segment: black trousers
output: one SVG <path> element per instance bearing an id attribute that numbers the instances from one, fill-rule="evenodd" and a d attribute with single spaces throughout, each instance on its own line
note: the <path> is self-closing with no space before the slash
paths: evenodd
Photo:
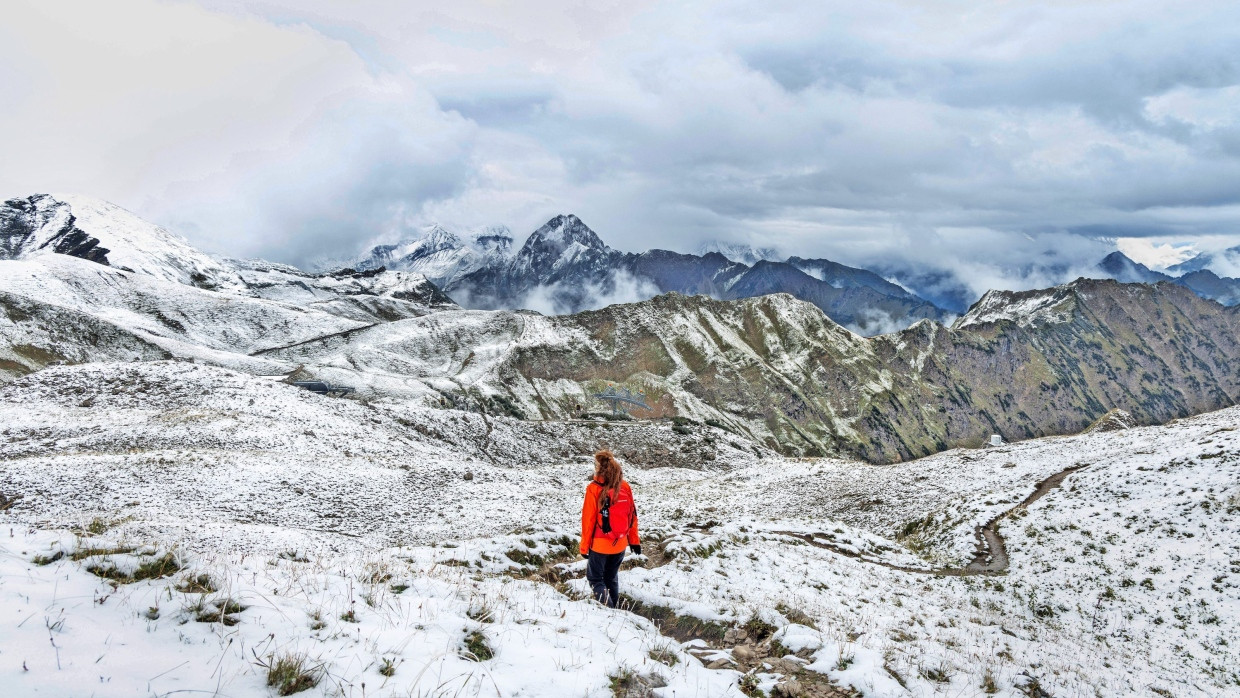
<path id="1" fill-rule="evenodd" d="M 623 559 L 625 555 L 624 551 L 614 554 L 604 554 L 591 550 L 588 555 L 586 577 L 593 591 L 594 599 L 610 607 L 617 607 L 619 601 L 618 574 Z"/>

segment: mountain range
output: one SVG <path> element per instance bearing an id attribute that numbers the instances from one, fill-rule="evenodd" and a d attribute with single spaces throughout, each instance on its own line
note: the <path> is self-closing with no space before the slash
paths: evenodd
<path id="1" fill-rule="evenodd" d="M 560 214 L 532 233 L 519 248 L 508 228 L 496 226 L 463 238 L 437 225 L 398 244 L 376 246 L 346 264 L 358 270 L 399 269 L 423 274 L 464 307 L 484 309 L 534 309 L 549 314 L 572 313 L 620 302 L 643 300 L 662 293 L 704 294 L 723 301 L 786 292 L 815 305 L 835 321 L 862 335 L 876 335 L 904 328 L 923 318 L 943 322 L 966 311 L 973 299 L 964 288 L 944 273 L 887 268 L 877 271 L 847 266 L 827 259 L 783 258 L 773 249 L 714 243 L 703 245 L 695 255 L 657 249 L 630 254 L 611 248 L 577 216 Z M 1205 268 L 1214 259 L 1206 254 L 1187 264 L 1180 278 L 1152 271 L 1115 251 L 1096 266 L 1096 276 L 1134 284 L 1173 280 L 1225 305 L 1240 303 L 1240 280 L 1220 277 Z M 1067 267 L 1031 267 L 1023 276 L 1036 272 L 1044 278 L 1066 278 Z M 904 285 L 893 283 L 892 278 L 903 278 Z"/>
<path id="2" fill-rule="evenodd" d="M 1179 272 L 1179 277 L 1149 269 L 1146 265 L 1136 262 L 1117 250 L 1099 262 L 1098 268 L 1109 277 L 1125 283 L 1149 283 L 1170 282 L 1185 286 L 1205 298 L 1212 299 L 1229 306 L 1240 304 L 1240 279 L 1221 277 L 1207 268 L 1215 256 L 1207 253 L 1167 269 Z M 1240 253 L 1240 247 L 1232 249 Z"/>
<path id="3" fill-rule="evenodd" d="M 834 301 L 876 292 L 871 275 L 804 259 L 743 265 L 717 254 L 616 253 L 573 216 L 556 217 L 514 253 L 500 230 L 459 247 L 446 232 L 420 249 L 457 275 L 446 287 L 466 281 L 507 294 L 528 293 L 536 278 L 546 278 L 568 297 L 622 261 L 634 277 L 692 279 L 693 296 L 677 292 L 573 314 L 547 316 L 525 310 L 464 309 L 420 273 L 379 268 L 311 274 L 281 264 L 211 258 L 170 233 L 112 205 L 79 197 L 37 196 L 8 202 L 0 212 L 0 381 L 58 363 L 181 359 L 272 377 L 315 378 L 356 388 L 362 399 L 408 401 L 529 419 L 561 420 L 595 404 L 592 395 L 613 383 L 644 391 L 650 408 L 637 417 L 680 417 L 714 425 L 788 454 L 838 454 L 886 463 L 980 442 L 994 432 L 1012 440 L 1078 431 L 1114 407 L 1146 424 L 1233 405 L 1240 396 L 1240 307 L 1226 308 L 1175 283 L 1133 284 L 1084 279 L 1039 291 L 988 293 L 949 326 L 926 318 L 900 331 L 869 338 L 851 332 L 822 311 Z M 833 279 L 853 273 L 853 284 L 837 288 L 813 275 Z M 387 252 L 395 263 L 418 250 L 397 246 Z M 709 290 L 746 297 L 724 300 L 699 293 Z M 791 286 L 817 302 L 773 290 Z M 503 264 L 478 263 L 492 255 Z"/>
<path id="4" fill-rule="evenodd" d="M 950 314 L 870 271 L 845 266 L 827 260 L 794 258 L 772 262 L 773 250 L 756 250 L 741 246 L 712 245 L 702 254 L 685 254 L 659 249 L 630 254 L 613 249 L 575 215 L 560 215 L 549 220 L 516 249 L 507 228 L 491 228 L 464 239 L 437 225 L 400 244 L 377 246 L 349 264 L 357 270 L 398 269 L 421 273 L 465 307 L 484 309 L 532 308 L 551 314 L 572 313 L 617 302 L 642 300 L 663 293 L 703 294 L 723 300 L 786 292 L 815 304 L 835 320 L 863 334 L 875 334 L 908 325 L 920 319 L 946 320 Z M 718 250 L 749 262 L 735 261 Z"/>

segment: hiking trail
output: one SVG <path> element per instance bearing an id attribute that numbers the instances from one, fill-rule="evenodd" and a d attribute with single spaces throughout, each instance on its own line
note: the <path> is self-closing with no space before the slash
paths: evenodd
<path id="1" fill-rule="evenodd" d="M 1017 511 L 1027 507 L 1060 485 L 1066 477 L 1089 466 L 1075 465 L 1052 475 L 1037 484 L 1033 492 L 1021 502 L 997 515 L 982 525 L 975 528 L 974 534 L 977 546 L 972 560 L 963 567 L 929 569 L 904 566 L 872 559 L 810 534 L 787 531 L 775 531 L 774 533 L 793 537 L 819 548 L 826 549 L 849 558 L 903 572 L 939 576 L 961 576 L 996 575 L 1004 573 L 1009 565 L 1005 542 L 998 530 L 998 524 Z"/>

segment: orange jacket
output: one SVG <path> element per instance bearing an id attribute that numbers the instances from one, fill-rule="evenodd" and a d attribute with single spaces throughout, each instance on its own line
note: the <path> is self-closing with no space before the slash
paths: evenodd
<path id="1" fill-rule="evenodd" d="M 594 539 L 595 528 L 598 524 L 599 502 L 603 488 L 599 481 L 593 480 L 587 485 L 582 510 L 582 535 L 579 552 L 584 555 L 591 550 L 605 554 L 613 554 L 623 552 L 628 545 L 640 545 L 636 507 L 634 507 L 633 521 L 626 537 L 620 538 L 614 543 L 604 538 Z M 627 492 L 632 499 L 632 492 L 628 482 L 622 480 L 621 489 Z"/>

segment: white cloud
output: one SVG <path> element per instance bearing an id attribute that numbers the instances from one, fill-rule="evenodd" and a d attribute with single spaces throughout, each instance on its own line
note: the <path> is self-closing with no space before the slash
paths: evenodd
<path id="1" fill-rule="evenodd" d="M 1234 107 L 1240 76 L 1235 3 L 1154 1 L 960 6 L 897 2 L 738 2 L 342 3 L 314 0 L 47 2 L 18 0 L 0 27 L 0 78 L 6 86 L 0 131 L 9 135 L 0 188 L 12 195 L 66 189 L 111 199 L 170 225 L 208 249 L 295 261 L 353 253 L 362 242 L 437 220 L 459 229 L 504 222 L 522 234 L 560 212 L 576 212 L 617 248 L 693 250 L 705 239 L 733 240 L 854 263 L 906 259 L 967 275 L 970 287 L 1040 282 L 1048 275 L 1021 268 L 1046 259 L 1081 263 L 1117 238 L 1155 237 L 1175 245 L 1240 230 L 1240 140 Z"/>
<path id="2" fill-rule="evenodd" d="M 1185 261 L 1196 255 L 1199 251 L 1194 243 L 1177 245 L 1169 242 L 1159 242 L 1155 240 L 1146 238 L 1120 238 L 1115 241 L 1119 250 L 1131 259 L 1152 269 L 1159 270 Z"/>
<path id="3" fill-rule="evenodd" d="M 659 294 L 658 288 L 647 280 L 639 279 L 624 271 L 617 271 L 608 278 L 595 283 L 587 283 L 581 286 L 559 283 L 536 286 L 514 302 L 511 307 L 534 310 L 545 315 L 558 315 L 585 310 L 600 309 L 611 305 L 638 302 L 651 298 Z"/>

